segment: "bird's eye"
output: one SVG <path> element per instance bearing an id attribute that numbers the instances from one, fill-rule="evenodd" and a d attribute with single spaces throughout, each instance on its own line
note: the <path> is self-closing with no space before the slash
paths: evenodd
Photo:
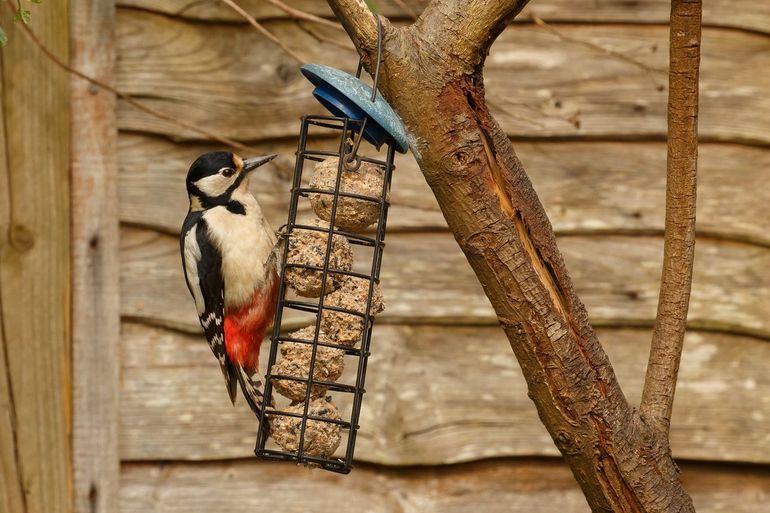
<path id="1" fill-rule="evenodd" d="M 227 168 L 223 168 L 220 170 L 221 174 L 225 176 L 225 177 L 229 177 L 235 174 L 235 170 L 233 168 L 225 167 Z"/>

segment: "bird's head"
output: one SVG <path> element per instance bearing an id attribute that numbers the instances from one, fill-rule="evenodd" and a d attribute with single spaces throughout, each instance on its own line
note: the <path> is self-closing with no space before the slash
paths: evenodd
<path id="1" fill-rule="evenodd" d="M 231 152 L 218 151 L 207 153 L 197 158 L 188 171 L 186 182 L 187 189 L 191 204 L 191 209 L 198 210 L 226 204 L 230 201 L 232 193 L 241 188 L 246 188 L 248 184 L 247 175 L 253 170 L 274 159 L 277 155 L 262 156 L 245 160 Z"/>

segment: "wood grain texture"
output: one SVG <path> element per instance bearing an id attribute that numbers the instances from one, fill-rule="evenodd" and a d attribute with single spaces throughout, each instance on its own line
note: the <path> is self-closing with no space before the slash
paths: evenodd
<path id="1" fill-rule="evenodd" d="M 119 349 L 120 315 L 119 311 L 118 214 L 115 96 L 93 88 L 87 81 L 73 76 L 71 83 L 72 99 L 72 176 L 73 336 L 73 429 L 74 505 L 76 513 L 112 513 L 117 511 L 119 466 L 118 441 Z M 114 3 L 96 0 L 71 0 L 72 66 L 107 83 L 113 82 L 114 50 Z"/>
<path id="2" fill-rule="evenodd" d="M 175 464 L 129 464 L 123 466 L 120 502 L 123 513 L 222 513 L 243 509 L 250 511 L 284 511 L 288 513 L 303 513 L 309 511 L 335 511 L 341 513 L 458 513 L 472 511 L 491 513 L 522 511 L 537 513 L 586 513 L 590 511 L 567 467 L 556 459 L 516 459 L 450 466 L 390 470 L 372 466 L 360 466 L 349 477 L 297 468 L 287 464 L 244 462 L 228 462 L 203 465 Z M 765 470 L 753 468 L 744 469 L 682 464 L 682 476 L 685 487 L 691 491 L 698 513 L 762 513 L 770 499 L 770 477 Z"/>
<path id="3" fill-rule="evenodd" d="M 607 138 L 665 138 L 666 91 L 657 89 L 665 84 L 667 29 L 662 26 L 566 25 L 559 28 L 566 36 L 606 47 L 661 71 L 650 71 L 603 51 L 560 38 L 535 26 L 517 25 L 505 31 L 494 46 L 486 66 L 485 81 L 494 114 L 508 135 L 520 137 Z M 143 99 L 149 106 L 228 137 L 250 140 L 296 136 L 299 116 L 323 109 L 311 96 L 311 88 L 296 70 L 295 62 L 248 26 L 193 23 L 137 10 L 120 10 L 118 17 L 118 50 L 117 83 L 120 90 Z M 770 88 L 770 78 L 753 70 L 770 67 L 770 37 L 725 29 L 706 29 L 701 80 L 702 105 L 700 127 L 702 139 L 763 144 L 770 143 L 764 120 L 770 115 L 770 101 L 758 92 Z M 266 21 L 266 26 L 309 62 L 332 64 L 352 72 L 358 60 L 355 53 L 318 41 L 288 20 Z M 169 123 L 151 117 L 119 102 L 119 124 L 122 129 L 162 134 L 177 139 L 194 139 L 198 136 Z M 326 37 L 346 42 L 345 33 L 323 28 Z"/>
<path id="4" fill-rule="evenodd" d="M 666 149 L 662 142 L 526 142 L 515 143 L 518 155 L 526 166 L 557 233 L 662 234 L 664 218 Z M 698 232 L 703 235 L 770 246 L 770 235 L 759 220 L 770 218 L 770 189 L 764 186 L 770 166 L 770 151 L 739 145 L 701 144 L 699 159 Z M 188 166 L 200 154 L 220 148 L 214 145 L 194 143 L 179 145 L 160 138 L 124 133 L 119 141 L 120 183 L 120 217 L 123 222 L 177 234 L 188 206 L 184 180 Z M 411 155 L 397 157 L 393 180 L 388 228 L 392 231 L 417 230 L 446 230 L 446 224 L 434 197 Z M 293 141 L 257 144 L 259 150 L 282 155 L 252 177 L 252 189 L 273 226 L 280 226 L 286 221 L 296 145 Z M 313 147 L 326 147 L 328 141 L 312 141 Z"/>
<path id="5" fill-rule="evenodd" d="M 382 269 L 382 287 L 387 306 L 380 319 L 385 322 L 473 324 L 496 324 L 496 318 L 487 298 L 452 236 L 447 233 L 392 234 L 388 237 Z M 651 325 L 655 315 L 662 253 L 662 239 L 654 237 L 595 236 L 561 237 L 559 242 L 580 296 L 588 307 L 591 318 L 595 324 Z M 703 239 L 699 242 L 689 320 L 691 326 L 770 337 L 770 284 L 770 249 L 751 245 Z M 124 317 L 188 331 L 199 331 L 198 322 L 183 280 L 176 237 L 142 229 L 124 228 L 121 237 L 121 312 Z"/>
<path id="6" fill-rule="evenodd" d="M 554 455 L 558 453 L 527 395 L 527 387 L 502 331 L 494 327 L 457 327 L 380 325 L 375 330 L 356 454 L 360 460 L 391 465 L 441 464 L 503 456 Z M 132 323 L 123 323 L 122 346 L 124 355 L 121 414 L 121 455 L 124 460 L 198 460 L 249 457 L 254 447 L 255 425 L 244 404 L 233 409 L 220 385 L 217 365 L 202 338 Z M 763 366 L 770 356 L 768 343 L 745 337 L 691 331 L 686 341 L 672 429 L 673 451 L 678 458 L 702 460 L 770 462 L 770 438 L 765 427 L 770 414 L 770 380 Z M 635 404 L 640 397 L 649 342 L 649 330 L 603 329 L 600 333 L 628 399 Z M 350 403 L 340 396 L 334 398 L 344 415 Z M 342 380 L 352 377 L 347 371 Z"/>
<path id="7" fill-rule="evenodd" d="M 527 21 L 532 13 L 551 22 L 618 23 L 667 23 L 669 16 L 669 3 L 664 0 L 650 0 L 640 3 L 617 0 L 597 2 L 589 0 L 546 0 L 530 3 L 516 21 Z M 770 32 L 770 7 L 763 3 L 746 0 L 715 0 L 704 7 L 704 22 L 708 25 L 741 28 L 763 32 Z M 149 0 L 119 0 L 117 5 L 160 12 L 174 16 L 211 21 L 241 21 L 237 14 L 214 0 L 191 2 L 187 0 L 167 0 L 160 2 Z M 287 16 L 284 12 L 268 3 L 260 0 L 244 0 L 239 3 L 258 19 L 269 19 Z M 290 3 L 294 7 L 317 15 L 330 17 L 332 14 L 326 2 L 321 0 L 300 0 Z M 409 14 L 395 0 L 377 1 L 378 11 L 391 18 L 408 18 Z M 427 4 L 427 0 L 412 0 L 406 3 L 419 14 Z"/>
<path id="8" fill-rule="evenodd" d="M 0 329 L 0 345 L 3 349 L 0 353 L 0 512 L 25 512 L 25 499 L 23 485 L 21 481 L 21 471 L 16 451 L 16 430 L 17 426 L 13 393 L 10 374 L 6 359 L 6 342 L 4 334 Z M 7 176 L 3 173 L 0 177 L 0 184 L 6 191 Z"/>
<path id="9" fill-rule="evenodd" d="M 72 512 L 71 484 L 72 458 L 69 436 L 71 428 L 70 257 L 69 145 L 70 141 L 69 77 L 35 48 L 18 25 L 13 23 L 9 8 L 0 9 L 0 24 L 8 33 L 10 41 L 0 55 L 0 106 L 3 125 L 0 143 L 0 334 L 2 357 L 0 408 L 1 508 L 14 513 Z M 33 16 L 30 25 L 40 39 L 65 61 L 69 60 L 68 2 L 52 2 Z"/>

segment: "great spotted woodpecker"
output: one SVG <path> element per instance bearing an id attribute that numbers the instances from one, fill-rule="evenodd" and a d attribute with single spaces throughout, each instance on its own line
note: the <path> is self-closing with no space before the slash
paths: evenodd
<path id="1" fill-rule="evenodd" d="M 245 398 L 254 413 L 258 415 L 262 406 L 261 382 L 258 374 L 259 352 L 263 337 L 273 318 L 278 284 L 277 261 L 275 257 L 276 237 L 265 218 L 257 201 L 248 191 L 248 173 L 273 159 L 276 155 L 244 160 L 230 152 L 210 152 L 199 157 L 189 169 L 186 182 L 190 205 L 180 236 L 180 242 L 185 278 L 195 303 L 201 325 L 210 346 L 222 369 L 230 399 L 234 405 L 239 382 Z"/>

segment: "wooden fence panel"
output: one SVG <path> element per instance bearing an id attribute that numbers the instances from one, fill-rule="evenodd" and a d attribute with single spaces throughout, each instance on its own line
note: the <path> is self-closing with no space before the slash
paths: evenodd
<path id="1" fill-rule="evenodd" d="M 527 22 L 533 13 L 551 22 L 616 23 L 667 24 L 669 19 L 670 2 L 663 0 L 646 0 L 642 2 L 630 2 L 626 0 L 605 0 L 598 2 L 591 0 L 540 0 L 530 2 L 515 22 Z M 764 32 L 770 32 L 770 4 L 749 0 L 713 0 L 703 6 L 703 20 L 706 25 L 732 27 Z M 238 14 L 220 2 L 191 2 L 187 0 L 166 0 L 159 2 L 152 0 L 118 0 L 119 6 L 137 8 L 159 12 L 173 16 L 210 21 L 242 21 Z M 391 18 L 408 18 L 413 13 L 420 13 L 428 0 L 413 0 L 402 2 L 391 0 L 377 0 L 378 11 Z M 285 12 L 263 0 L 242 0 L 238 3 L 259 19 L 268 19 L 287 16 Z M 292 6 L 317 15 L 331 17 L 332 13 L 324 0 L 296 0 L 291 2 Z M 405 10 L 403 5 L 408 5 L 411 10 Z"/>
<path id="2" fill-rule="evenodd" d="M 120 326 L 119 297 L 117 160 L 116 147 L 115 97 L 78 77 L 72 77 L 72 161 L 73 347 L 73 492 L 76 513 L 113 513 L 118 511 L 118 480 L 120 464 L 118 450 L 118 404 L 120 363 L 118 357 Z M 107 83 L 113 82 L 114 50 L 114 2 L 98 0 L 71 0 L 72 58 L 73 66 Z"/>
<path id="3" fill-rule="evenodd" d="M 666 148 L 663 142 L 525 142 L 514 143 L 517 153 L 523 162 L 558 234 L 662 234 L 664 222 Z M 765 187 L 770 171 L 770 151 L 741 145 L 702 144 L 699 150 L 698 230 L 700 235 L 749 242 L 770 247 L 770 237 L 760 219 L 770 219 L 770 187 Z M 120 214 L 122 222 L 177 234 L 189 206 L 184 181 L 188 166 L 199 155 L 222 147 L 210 144 L 177 145 L 164 139 L 133 134 L 122 134 L 119 143 L 120 181 Z M 434 197 L 412 157 L 399 156 L 393 178 L 388 231 L 414 231 L 447 230 L 446 224 Z M 251 176 L 252 189 L 273 227 L 279 227 L 286 221 L 296 146 L 294 141 L 256 144 L 261 153 L 280 153 L 280 157 Z M 328 142 L 316 141 L 319 147 Z"/>
<path id="4" fill-rule="evenodd" d="M 123 461 L 119 501 L 122 512 L 190 513 L 239 509 L 300 511 L 328 509 L 390 513 L 484 511 L 587 512 L 585 502 L 567 469 L 551 457 L 558 454 L 527 396 L 526 386 L 486 297 L 449 232 L 434 199 L 411 156 L 398 158 L 382 281 L 387 307 L 376 328 L 357 456 L 362 464 L 348 478 L 276 464 L 221 461 L 252 457 L 256 425 L 245 404 L 231 408 L 213 358 L 202 337 L 181 273 L 176 235 L 187 208 L 183 176 L 196 155 L 219 147 L 196 134 L 117 102 L 120 216 L 120 312 L 122 316 L 119 451 Z M 629 401 L 638 403 L 649 346 L 649 330 L 654 318 L 662 253 L 668 0 L 646 2 L 540 0 L 529 5 L 519 24 L 505 31 L 489 56 L 485 79 L 492 110 L 513 140 L 556 228 L 571 274 L 609 355 Z M 672 427 L 673 452 L 678 459 L 770 464 L 769 410 L 770 380 L 763 366 L 770 357 L 770 239 L 761 220 L 770 217 L 770 190 L 767 183 L 770 103 L 761 92 L 770 88 L 770 52 L 770 4 L 745 0 L 714 0 L 705 9 L 702 97 L 698 247 L 691 312 Z M 218 2 L 118 0 L 116 85 L 150 106 L 211 131 L 248 141 L 259 152 L 284 154 L 254 176 L 252 188 L 275 227 L 284 223 L 300 114 L 322 112 L 293 61 Z M 767 507 L 770 476 L 761 466 L 685 465 L 683 477 L 700 513 L 758 513 Z M 291 20 L 267 1 L 241 0 L 241 4 L 308 61 L 355 67 L 357 58 L 344 32 Z M 322 15 L 330 15 L 323 0 L 297 0 L 291 5 Z M 531 12 L 557 25 L 562 37 L 525 22 Z M 377 1 L 384 14 L 404 20 L 403 2 Z M 424 0 L 407 4 L 419 10 Z"/>
<path id="5" fill-rule="evenodd" d="M 497 320 L 490 304 L 463 254 L 449 233 L 403 233 L 389 235 L 382 268 L 382 288 L 387 306 L 380 319 L 385 322 L 464 324 L 496 324 Z M 599 324 L 648 326 L 652 324 L 656 311 L 662 256 L 662 239 L 657 237 L 597 236 L 570 236 L 560 238 L 559 243 L 579 295 L 587 306 L 592 322 Z M 770 249 L 755 245 L 704 239 L 699 240 L 689 318 L 691 326 L 770 338 L 770 260 Z M 121 312 L 127 318 L 193 332 L 199 331 L 199 324 L 182 276 L 177 238 L 154 231 L 127 228 L 122 230 L 121 277 Z"/>
<path id="6" fill-rule="evenodd" d="M 215 513 L 239 510 L 256 511 L 285 511 L 295 513 L 311 511 L 333 511 L 340 513 L 464 513 L 471 511 L 494 513 L 524 512 L 531 513 L 590 513 L 587 504 L 568 468 L 559 461 L 525 460 L 494 461 L 454 466 L 385 470 L 377 467 L 363 466 L 347 476 L 304 470 L 286 464 L 243 462 L 216 463 L 205 465 L 174 464 L 170 465 L 132 464 L 124 467 L 121 500 L 123 513 Z M 738 469 L 682 464 L 683 486 L 691 493 L 697 513 L 764 513 L 770 497 L 770 477 L 767 472 L 753 468 Z"/>
<path id="7" fill-rule="evenodd" d="M 380 325 L 375 329 L 356 456 L 361 460 L 393 465 L 441 464 L 503 456 L 556 455 L 556 448 L 537 417 L 519 369 L 504 334 L 498 327 L 460 327 Z M 253 448 L 256 425 L 246 406 L 230 406 L 215 361 L 200 334 L 192 336 L 136 324 L 124 324 L 123 347 L 124 360 L 123 401 L 121 407 L 121 454 L 124 460 L 199 460 L 248 457 Z M 673 421 L 672 442 L 676 457 L 702 460 L 770 462 L 770 443 L 765 422 L 770 416 L 770 404 L 762 399 L 770 394 L 770 380 L 763 365 L 770 357 L 770 346 L 764 341 L 745 337 L 694 331 L 687 336 Z M 649 347 L 650 330 L 602 329 L 599 334 L 629 401 L 638 404 Z M 350 406 L 340 398 L 337 402 L 343 412 Z"/>
<path id="8" fill-rule="evenodd" d="M 0 431 L 1 506 L 14 513 L 33 513 L 68 512 L 72 511 L 71 484 L 72 457 L 69 437 L 71 426 L 70 311 L 69 76 L 46 58 L 30 41 L 19 25 L 12 23 L 10 10 L 4 7 L 0 12 L 0 24 L 7 32 L 11 42 L 3 49 L 0 61 L 0 115 L 3 121 L 0 131 L 0 324 L 0 344 L 3 356 L 0 360 Z M 68 2 L 51 2 L 33 15 L 30 25 L 40 39 L 66 62 L 69 57 Z"/>
<path id="9" fill-rule="evenodd" d="M 668 32 L 665 26 L 566 25 L 559 28 L 569 40 L 564 40 L 536 26 L 516 25 L 505 31 L 494 45 L 485 69 L 485 85 L 497 119 L 508 135 L 522 137 L 664 139 L 666 130 L 666 79 Z M 124 92 L 139 96 L 150 107 L 222 135 L 249 140 L 296 136 L 299 116 L 324 110 L 312 97 L 310 86 L 297 70 L 297 63 L 249 26 L 192 23 L 143 11 L 121 10 L 118 16 L 118 41 L 121 58 L 116 69 L 118 86 Z M 770 136 L 763 121 L 770 116 L 770 100 L 759 93 L 770 88 L 770 76 L 753 70 L 770 68 L 770 38 L 764 35 L 724 29 L 705 28 L 701 75 L 702 103 L 698 126 L 702 140 L 769 144 Z M 307 61 L 332 64 L 352 72 L 358 62 L 354 51 L 322 43 L 290 21 L 275 20 L 265 25 Z M 178 139 L 201 139 L 200 135 L 148 115 L 120 102 L 118 121 L 121 129 L 161 134 Z M 347 41 L 345 34 L 328 29 L 339 42 Z M 609 53 L 587 43 L 607 48 Z"/>

